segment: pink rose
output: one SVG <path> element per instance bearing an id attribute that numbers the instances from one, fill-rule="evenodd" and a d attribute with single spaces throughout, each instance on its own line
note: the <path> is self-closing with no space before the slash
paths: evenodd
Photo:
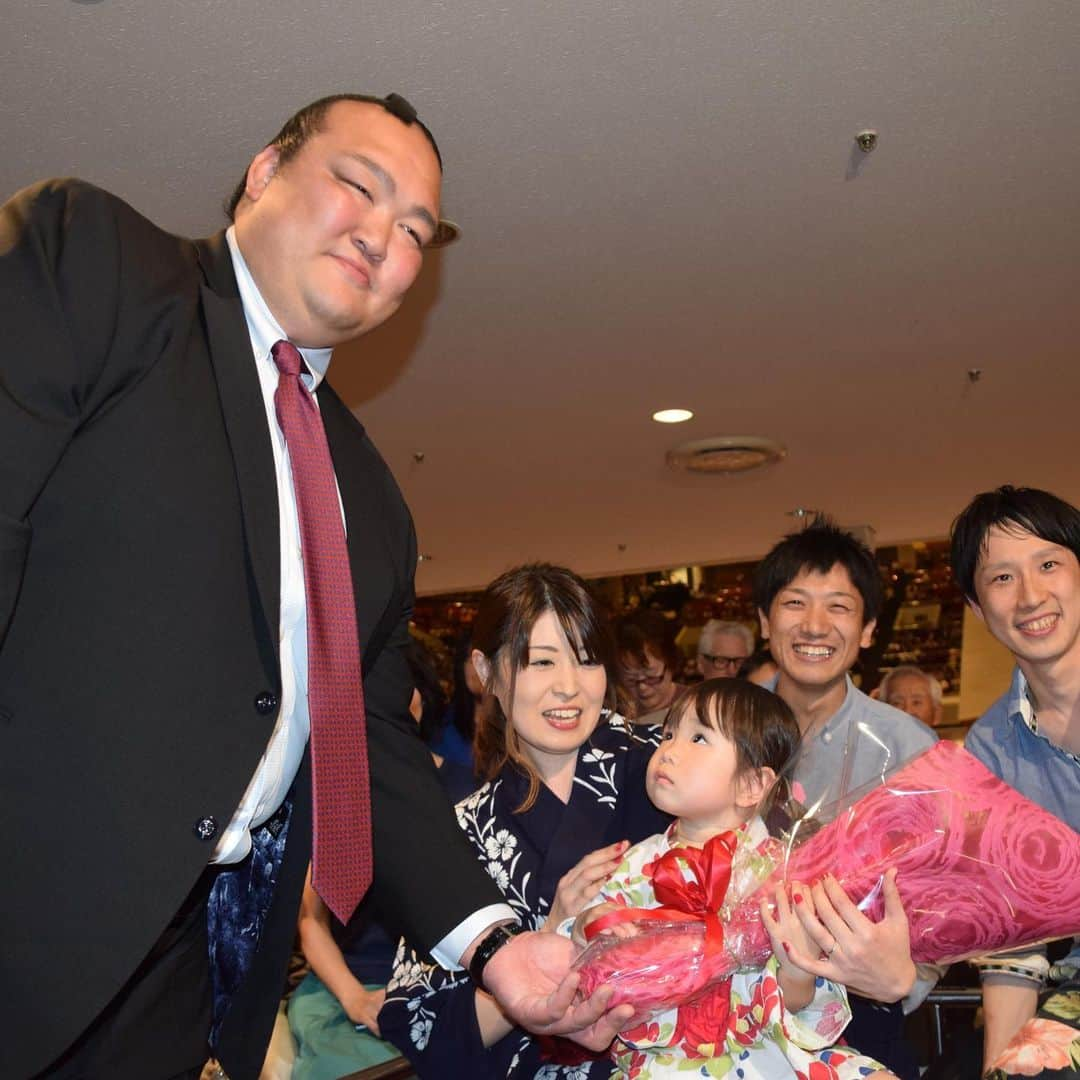
<path id="1" fill-rule="evenodd" d="M 864 796 L 796 849 L 762 890 L 767 894 L 786 879 L 813 884 L 827 872 L 833 872 L 847 893 L 873 920 L 881 916 L 880 879 L 891 865 L 898 868 L 898 887 L 909 918 L 914 959 L 921 961 L 952 960 L 1070 935 L 1080 930 L 1080 890 L 1063 890 L 1060 882 L 1080 879 L 1080 835 L 992 775 L 982 764 L 956 744 L 944 740 L 906 764 L 883 785 Z M 737 910 L 750 926 L 750 902 Z"/>

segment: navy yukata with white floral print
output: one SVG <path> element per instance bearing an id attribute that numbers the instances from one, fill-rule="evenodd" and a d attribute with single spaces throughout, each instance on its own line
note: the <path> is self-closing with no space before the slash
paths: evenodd
<path id="1" fill-rule="evenodd" d="M 659 727 L 634 727 L 615 714 L 605 714 L 595 732 L 580 749 L 570 801 L 565 805 L 543 784 L 534 806 L 524 813 L 513 813 L 527 794 L 527 781 L 518 769 L 511 765 L 456 806 L 459 824 L 476 848 L 478 856 L 522 922 L 528 929 L 539 929 L 546 920 L 560 878 L 590 852 L 623 839 L 634 843 L 665 828 L 670 819 L 652 806 L 644 792 L 645 767 L 659 737 Z M 538 1080 L 594 1080 L 611 1075 L 611 1061 L 604 1055 L 582 1061 L 586 1053 L 565 1040 L 538 1040 L 519 1027 L 488 1048 L 483 1048 L 474 1005 L 475 987 L 465 972 L 448 972 L 427 962 L 402 941 L 379 1020 L 383 1037 L 399 1047 L 423 1078 L 534 1078 Z"/>

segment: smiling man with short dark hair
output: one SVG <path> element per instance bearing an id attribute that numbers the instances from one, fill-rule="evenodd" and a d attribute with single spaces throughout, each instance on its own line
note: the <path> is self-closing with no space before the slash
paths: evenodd
<path id="1" fill-rule="evenodd" d="M 964 744 L 990 771 L 1080 832 L 1080 510 L 1052 494 L 1036 489 L 1006 486 L 977 495 L 955 520 L 952 532 L 952 569 L 971 609 L 1017 661 L 1009 688 L 970 729 Z M 1020 1027 L 1035 1016 L 1039 993 L 1049 969 L 1043 949 L 979 959 L 984 1005 L 984 1067 L 989 1067 Z M 1073 1016 L 1080 997 L 1079 988 L 1073 990 Z M 1076 882 L 1062 882 L 1062 888 L 1080 888 Z"/>
<path id="2" fill-rule="evenodd" d="M 754 594 L 763 633 L 779 671 L 771 687 L 793 710 L 803 738 L 793 775 L 793 793 L 813 811 L 828 809 L 866 785 L 882 782 L 883 776 L 934 743 L 937 736 L 918 720 L 861 692 L 849 676 L 861 649 L 870 646 L 884 589 L 873 552 L 849 533 L 820 516 L 805 529 L 781 540 L 754 569 Z M 886 879 L 886 919 L 874 925 L 840 895 L 818 884 L 813 891 L 818 911 L 828 912 L 816 924 L 825 957 L 797 959 L 801 966 L 845 984 L 862 996 L 852 995 L 853 1020 L 845 1035 L 852 1045 L 878 1059 L 905 1080 L 917 1076 L 914 1059 L 903 1038 L 900 1000 L 915 991 L 917 974 L 907 941 L 907 922 L 893 882 Z M 928 971 L 918 991 L 925 994 L 932 984 Z M 870 1004 L 865 997 L 890 1005 Z"/>

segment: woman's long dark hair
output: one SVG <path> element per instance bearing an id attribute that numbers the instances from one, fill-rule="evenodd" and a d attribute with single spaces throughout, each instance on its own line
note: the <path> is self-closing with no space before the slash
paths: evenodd
<path id="1" fill-rule="evenodd" d="M 568 569 L 544 563 L 534 563 L 510 569 L 494 580 L 483 594 L 473 626 L 473 647 L 486 655 L 492 668 L 485 684 L 485 700 L 476 713 L 474 758 L 477 774 L 486 780 L 495 779 L 509 760 L 526 776 L 530 787 L 517 812 L 528 810 L 535 803 L 541 784 L 540 777 L 519 745 L 518 739 L 494 692 L 497 682 L 505 678 L 505 700 L 513 702 L 517 673 L 527 665 L 529 641 L 534 624 L 547 611 L 554 613 L 574 653 L 604 667 L 608 681 L 604 705 L 615 708 L 618 685 L 610 627 L 600 604 L 583 580 Z"/>

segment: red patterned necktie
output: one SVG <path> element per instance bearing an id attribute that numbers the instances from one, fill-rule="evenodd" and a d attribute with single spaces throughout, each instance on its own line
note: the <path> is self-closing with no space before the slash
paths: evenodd
<path id="1" fill-rule="evenodd" d="M 280 373 L 274 407 L 288 447 L 301 536 L 307 609 L 308 676 L 313 802 L 312 885 L 336 917 L 346 923 L 372 881 L 372 850 L 369 778 L 364 707 L 354 596 L 336 480 L 319 409 L 299 378 L 305 364 L 298 350 L 287 341 L 277 341 L 271 352 Z"/>

